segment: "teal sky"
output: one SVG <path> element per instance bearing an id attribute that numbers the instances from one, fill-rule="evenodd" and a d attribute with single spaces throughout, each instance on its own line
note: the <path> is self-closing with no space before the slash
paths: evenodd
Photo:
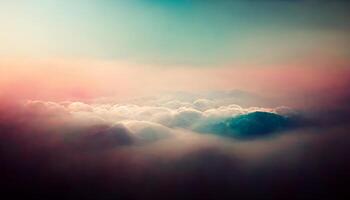
<path id="1" fill-rule="evenodd" d="M 288 0 L 274 1 L 238 1 L 180 0 L 176 1 L 164 0 L 119 0 L 112 1 L 72 0 L 49 1 L 51 0 L 5 1 L 1 0 L 0 5 L 0 21 L 2 25 L 0 36 L 0 55 L 26 55 L 56 57 L 84 57 L 102 59 L 112 59 L 153 64 L 206 66 L 233 63 L 260 63 L 283 62 L 311 54 L 324 54 L 341 58 L 347 58 L 350 54 L 350 16 L 349 12 L 350 4 L 345 1 Z"/>

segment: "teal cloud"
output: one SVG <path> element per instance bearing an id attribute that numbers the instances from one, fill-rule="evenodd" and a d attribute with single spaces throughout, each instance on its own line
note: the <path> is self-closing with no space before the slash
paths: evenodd
<path id="1" fill-rule="evenodd" d="M 208 122 L 197 127 L 196 131 L 203 133 L 211 133 L 222 136 L 226 136 L 239 139 L 252 139 L 270 135 L 270 134 L 274 133 L 288 129 L 292 127 L 292 121 L 290 118 L 274 113 L 257 111 L 255 112 L 244 114 L 214 122 Z"/>

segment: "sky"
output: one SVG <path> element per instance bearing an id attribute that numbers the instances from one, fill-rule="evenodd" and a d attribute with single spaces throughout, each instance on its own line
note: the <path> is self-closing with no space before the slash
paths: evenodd
<path id="1" fill-rule="evenodd" d="M 338 199 L 344 191 L 350 197 L 346 184 L 350 181 L 348 155 L 350 143 L 348 133 L 350 121 L 350 12 L 350 2 L 338 0 L 215 0 L 25 0 L 0 0 L 0 177 L 0 193 L 7 193 L 14 198 L 32 197 L 36 199 L 107 199 L 111 198 L 140 199 L 197 199 L 204 195 L 210 199 L 258 199 L 265 196 L 274 199 Z"/>
<path id="2" fill-rule="evenodd" d="M 214 1 L 168 1 L 146 0 L 116 1 L 49 1 L 37 1 L 1 1 L 1 10 L 2 30 L 1 37 L 1 55 L 27 55 L 41 57 L 87 57 L 91 58 L 120 60 L 166 66 L 179 65 L 189 65 L 198 67 L 207 66 L 215 66 L 235 63 L 244 64 L 276 64 L 283 65 L 286 61 L 306 59 L 310 56 L 322 56 L 324 60 L 335 59 L 346 59 L 349 55 L 349 26 L 347 9 L 350 4 L 345 1 L 287 1 Z"/>
<path id="3" fill-rule="evenodd" d="M 346 76 L 349 63 L 349 33 L 350 29 L 348 9 L 349 5 L 346 1 L 218 1 L 168 1 L 146 0 L 118 1 L 34 1 L 1 1 L 1 19 L 0 48 L 2 91 L 11 91 L 14 84 L 21 92 L 18 98 L 38 98 L 55 99 L 112 96 L 120 98 L 130 98 L 134 96 L 153 95 L 161 92 L 217 90 L 246 90 L 257 93 L 280 94 L 293 92 L 306 93 L 328 87 L 338 88 L 345 80 L 339 76 Z M 296 83 L 296 87 L 285 87 L 290 82 Z M 57 94 L 50 94 L 52 90 L 57 90 Z M 330 77 L 323 77 L 329 72 Z"/>

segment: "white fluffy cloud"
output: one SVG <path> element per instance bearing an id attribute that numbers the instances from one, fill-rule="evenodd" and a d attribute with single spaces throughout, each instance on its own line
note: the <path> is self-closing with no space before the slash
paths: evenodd
<path id="1" fill-rule="evenodd" d="M 258 111 L 287 114 L 293 111 L 287 107 L 269 108 L 252 107 L 244 108 L 235 104 L 225 105 L 221 105 L 214 101 L 202 98 L 190 102 L 175 100 L 147 103 L 147 102 L 142 105 L 132 104 L 89 104 L 81 102 L 56 102 L 30 101 L 26 103 L 25 107 L 38 115 L 43 115 L 47 118 L 53 118 L 57 121 L 63 121 L 75 125 L 89 126 L 102 124 L 112 126 L 116 124 L 120 124 L 126 127 L 139 141 L 148 142 L 170 137 L 176 129 L 187 129 L 193 131 L 194 127 L 212 120 L 218 120 L 233 117 L 242 114 Z"/>

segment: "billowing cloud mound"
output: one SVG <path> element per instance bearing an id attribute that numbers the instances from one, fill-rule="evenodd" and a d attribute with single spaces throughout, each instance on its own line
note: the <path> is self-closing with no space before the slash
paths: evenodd
<path id="1" fill-rule="evenodd" d="M 243 114 L 220 121 L 214 122 L 208 122 L 196 128 L 200 132 L 210 133 L 214 133 L 220 135 L 232 137 L 240 139 L 245 139 L 261 137 L 278 131 L 282 131 L 287 129 L 290 123 L 288 118 L 274 113 L 257 111 L 245 114 Z"/>
<path id="2" fill-rule="evenodd" d="M 152 142 L 163 139 L 168 138 L 173 136 L 172 130 L 166 127 L 156 123 L 144 121 L 127 121 L 125 122 L 124 122 L 129 129 L 134 135 L 137 140 L 142 143 L 147 143 Z"/>
<path id="3" fill-rule="evenodd" d="M 126 141 L 149 142 L 170 137 L 178 129 L 186 129 L 189 131 L 210 133 L 223 136 L 229 136 L 237 139 L 250 138 L 257 136 L 263 136 L 275 132 L 284 130 L 288 123 L 292 110 L 284 107 L 270 108 L 261 108 L 257 107 L 243 108 L 235 104 L 221 105 L 210 100 L 203 99 L 199 99 L 192 102 L 182 102 L 178 100 L 173 100 L 166 102 L 153 103 L 156 105 L 118 104 L 87 104 L 80 102 L 65 102 L 59 103 L 51 102 L 31 101 L 26 104 L 24 108 L 37 116 L 49 116 L 45 119 L 56 119 L 54 122 L 63 121 L 74 126 L 78 125 L 83 126 L 95 126 L 102 125 L 110 127 L 108 128 L 119 126 L 124 127 L 125 131 L 118 132 L 125 132 Z M 176 102 L 176 107 L 173 103 Z M 124 142 L 119 143 L 124 145 Z M 128 135 L 129 139 L 126 139 Z"/>
<path id="4" fill-rule="evenodd" d="M 103 150 L 118 147 L 116 146 L 132 145 L 136 140 L 132 137 L 132 133 L 122 124 L 117 124 L 113 126 L 109 126 L 103 125 L 93 126 L 88 128 L 66 134 L 65 138 L 67 143 L 77 148 L 81 148 L 85 150 L 90 151 Z"/>

